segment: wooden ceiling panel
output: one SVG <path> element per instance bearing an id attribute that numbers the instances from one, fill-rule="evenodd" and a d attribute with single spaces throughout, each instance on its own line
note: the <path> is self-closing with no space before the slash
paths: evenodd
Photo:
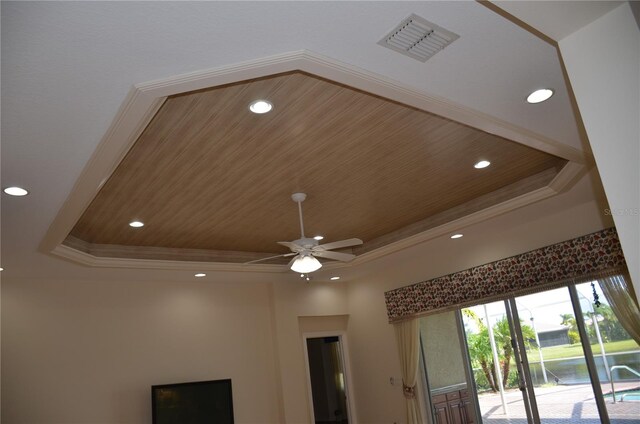
<path id="1" fill-rule="evenodd" d="M 300 72 L 295 72 L 169 97 L 72 230 L 71 236 L 92 244 L 275 253 L 287 251 L 274 242 L 299 238 L 296 204 L 289 199 L 292 192 L 303 191 L 309 195 L 303 206 L 307 235 L 323 234 L 327 241 L 358 237 L 368 242 L 549 169 L 560 169 L 567 161 L 447 119 Z M 258 116 L 247 109 L 254 99 L 267 99 L 275 105 L 272 112 Z M 472 168 L 474 163 L 482 159 L 490 160 L 492 165 L 483 171 Z M 144 221 L 145 227 L 133 230 L 126 224 L 134 219 Z"/>

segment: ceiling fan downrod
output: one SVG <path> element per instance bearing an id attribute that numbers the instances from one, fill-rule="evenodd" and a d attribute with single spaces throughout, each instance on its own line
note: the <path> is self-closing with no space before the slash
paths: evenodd
<path id="1" fill-rule="evenodd" d="M 293 201 L 297 203 L 298 205 L 299 216 L 301 235 L 301 239 L 305 239 L 303 220 L 302 209 L 301 205 L 302 203 L 306 198 L 306 194 L 304 193 L 294 193 L 291 197 Z"/>

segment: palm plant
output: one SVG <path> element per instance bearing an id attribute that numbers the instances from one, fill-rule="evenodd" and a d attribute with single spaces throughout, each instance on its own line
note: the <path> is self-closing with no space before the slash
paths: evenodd
<path id="1" fill-rule="evenodd" d="M 496 322 L 493 328 L 495 340 L 497 345 L 500 349 L 500 358 L 503 384 L 506 388 L 508 382 L 513 352 L 511 333 L 508 320 L 504 317 Z M 535 332 L 531 326 L 521 323 L 521 328 L 525 349 L 528 350 L 533 346 L 535 346 Z"/>
<path id="2" fill-rule="evenodd" d="M 473 367 L 480 367 L 484 375 L 491 390 L 495 392 L 498 391 L 497 384 L 497 379 L 495 373 L 495 369 L 493 365 L 492 352 L 487 328 L 480 317 L 476 313 L 470 309 L 463 309 L 462 314 L 473 321 L 478 329 L 478 333 L 467 333 L 467 342 Z"/>
<path id="3" fill-rule="evenodd" d="M 468 309 L 464 309 L 463 314 L 474 321 L 478 330 L 476 333 L 467 333 L 467 342 L 471 359 L 473 363 L 474 367 L 480 367 L 488 383 L 490 389 L 496 393 L 498 390 L 498 381 L 495 370 L 488 329 L 482 320 L 472 311 Z M 499 363 L 502 373 L 502 383 L 506 387 L 509 380 L 509 376 L 513 354 L 513 348 L 511 342 L 511 333 L 509 327 L 508 320 L 504 316 L 494 324 L 492 328 L 497 349 Z M 525 348 L 528 349 L 535 344 L 535 335 L 533 328 L 527 325 L 521 324 Z"/>
<path id="4" fill-rule="evenodd" d="M 563 325 L 569 327 L 573 330 L 576 324 L 575 317 L 571 314 L 560 314 L 561 320 L 561 325 Z"/>

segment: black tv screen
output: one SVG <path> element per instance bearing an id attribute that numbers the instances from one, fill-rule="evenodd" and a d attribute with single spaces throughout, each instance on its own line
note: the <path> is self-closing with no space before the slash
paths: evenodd
<path id="1" fill-rule="evenodd" d="M 152 424 L 234 424 L 232 398 L 231 379 L 220 380 L 160 385 L 152 386 Z"/>

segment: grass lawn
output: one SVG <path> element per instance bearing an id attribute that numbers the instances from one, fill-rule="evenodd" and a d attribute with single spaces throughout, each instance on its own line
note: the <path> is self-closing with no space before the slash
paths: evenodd
<path id="1" fill-rule="evenodd" d="M 577 343 L 572 345 L 563 345 L 550 347 L 546 347 L 542 349 L 543 356 L 545 360 L 582 356 L 583 355 L 581 343 Z M 627 351 L 640 351 L 640 349 L 633 339 L 604 343 L 604 348 L 606 353 L 611 353 Z M 528 357 L 530 361 L 537 362 L 539 359 L 537 348 L 528 352 Z M 598 355 L 600 352 L 600 346 L 596 344 L 591 345 L 594 355 Z"/>

